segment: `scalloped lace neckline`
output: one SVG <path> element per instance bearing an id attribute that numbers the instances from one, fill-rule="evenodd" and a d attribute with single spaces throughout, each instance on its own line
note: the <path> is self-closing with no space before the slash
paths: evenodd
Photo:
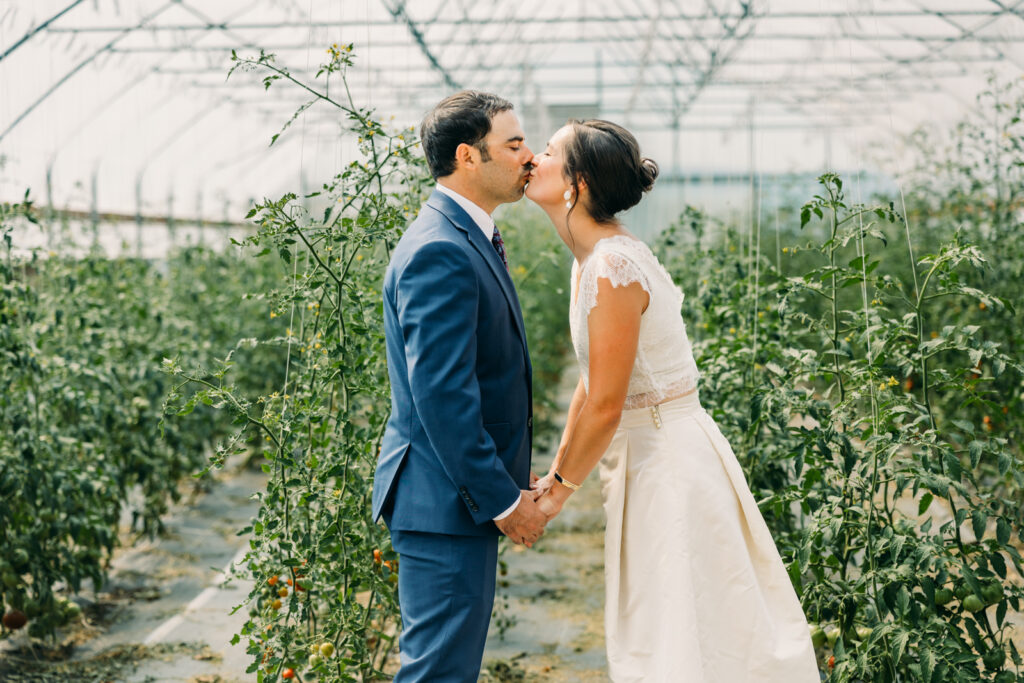
<path id="1" fill-rule="evenodd" d="M 572 306 L 575 307 L 579 296 L 579 287 L 585 265 L 590 262 L 591 259 L 598 250 L 600 244 L 605 241 L 616 240 L 635 243 L 647 247 L 646 243 L 628 234 L 623 234 L 619 234 L 603 237 L 596 241 L 590 253 L 584 258 L 582 262 L 577 261 L 577 270 L 574 284 L 575 290 L 571 299 Z"/>
<path id="2" fill-rule="evenodd" d="M 635 243 L 636 244 L 646 246 L 646 243 L 628 234 L 617 234 L 603 237 L 596 241 L 591 251 L 583 261 L 579 263 L 579 270 L 582 272 L 583 267 L 587 264 L 598 250 L 599 246 L 602 242 L 613 240 L 618 240 Z"/>

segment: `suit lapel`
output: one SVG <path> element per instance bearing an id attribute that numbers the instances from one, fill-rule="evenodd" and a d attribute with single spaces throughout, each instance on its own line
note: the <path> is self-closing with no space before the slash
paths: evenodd
<path id="1" fill-rule="evenodd" d="M 435 190 L 426 202 L 427 206 L 438 211 L 448 218 L 452 224 L 466 235 L 470 243 L 481 256 L 497 280 L 505 296 L 511 310 L 517 331 L 525 350 L 526 346 L 526 335 L 519 302 L 510 276 L 493 245 L 484 235 L 472 218 L 451 198 Z"/>

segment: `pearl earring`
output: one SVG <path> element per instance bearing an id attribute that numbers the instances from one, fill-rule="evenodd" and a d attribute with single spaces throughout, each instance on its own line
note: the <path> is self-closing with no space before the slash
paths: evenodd
<path id="1" fill-rule="evenodd" d="M 564 192 L 563 197 L 566 201 L 566 208 L 571 208 L 572 206 L 571 199 L 572 193 L 570 189 L 568 189 Z"/>

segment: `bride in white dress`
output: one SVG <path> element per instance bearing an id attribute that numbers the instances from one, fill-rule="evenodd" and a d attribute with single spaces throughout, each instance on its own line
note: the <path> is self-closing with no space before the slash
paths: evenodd
<path id="1" fill-rule="evenodd" d="M 581 377 L 571 402 L 562 440 L 550 472 L 534 485 L 543 493 L 537 503 L 552 518 L 596 465 L 599 469 L 605 511 L 606 637 L 609 674 L 613 681 L 704 683 L 815 683 L 820 681 L 806 619 L 773 540 L 753 498 L 732 449 L 698 399 L 698 374 L 680 311 L 683 294 L 645 244 L 628 233 L 614 216 L 637 203 L 659 174 L 656 163 L 640 156 L 636 138 L 615 123 L 573 120 L 554 135 L 543 153 L 536 156 L 526 195 L 545 210 L 573 255 L 570 311 L 571 330 Z"/>

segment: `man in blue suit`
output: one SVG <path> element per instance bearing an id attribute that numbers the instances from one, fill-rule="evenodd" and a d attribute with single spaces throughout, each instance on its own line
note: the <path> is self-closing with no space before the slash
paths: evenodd
<path id="1" fill-rule="evenodd" d="M 437 187 L 395 248 L 384 283 L 384 320 L 392 405 L 374 481 L 373 516 L 385 520 L 400 558 L 399 595 L 404 630 L 399 641 L 402 666 L 395 681 L 468 682 L 478 678 L 494 597 L 498 536 L 502 532 L 515 542 L 530 546 L 541 536 L 546 520 L 529 488 L 532 427 L 532 374 L 520 306 L 508 270 L 504 245 L 490 215 L 498 205 L 522 198 L 533 160 L 510 102 L 488 93 L 464 91 L 444 99 L 423 120 L 420 140 Z"/>

